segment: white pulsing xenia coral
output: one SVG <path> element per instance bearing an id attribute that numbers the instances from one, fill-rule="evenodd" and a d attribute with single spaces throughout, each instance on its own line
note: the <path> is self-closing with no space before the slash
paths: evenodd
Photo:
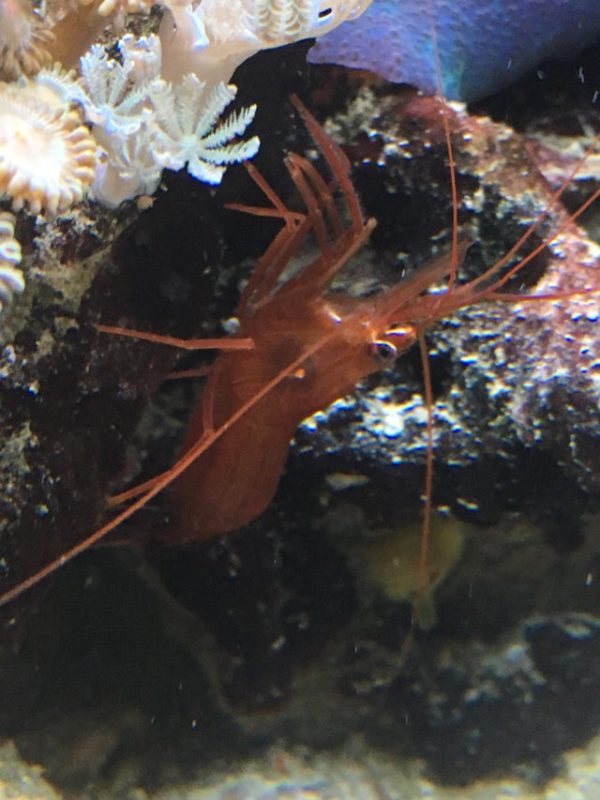
<path id="1" fill-rule="evenodd" d="M 129 74 L 130 79 L 139 84 L 153 79 L 160 76 L 162 57 L 160 39 L 155 35 L 136 37 L 131 34 L 126 34 L 118 43 L 123 65 Z"/>
<path id="2" fill-rule="evenodd" d="M 188 172 L 198 179 L 212 184 L 220 182 L 227 165 L 252 157 L 258 150 L 258 138 L 237 142 L 254 117 L 255 107 L 246 108 L 232 115 L 219 125 L 219 117 L 236 95 L 235 87 L 222 84 L 208 86 L 194 75 L 187 75 L 176 87 L 160 78 L 161 52 L 158 37 L 151 36 L 136 40 L 129 34 L 120 43 L 122 63 L 109 58 L 103 48 L 95 44 L 82 60 L 83 99 L 79 99 L 98 142 L 105 151 L 92 190 L 97 199 L 109 206 L 117 207 L 123 200 L 143 194 L 152 194 L 157 188 L 163 167 L 179 170 L 187 166 Z"/>
<path id="3" fill-rule="evenodd" d="M 220 84 L 210 88 L 191 73 L 179 85 L 173 86 L 161 80 L 152 83 L 151 96 L 156 112 L 157 131 L 151 146 L 157 160 L 163 166 L 177 171 L 187 165 L 187 171 L 198 180 L 213 184 L 219 184 L 227 165 L 251 158 L 258 152 L 259 142 L 257 137 L 242 141 L 232 141 L 243 134 L 254 117 L 256 106 L 248 107 L 230 115 L 221 125 L 217 123 L 224 110 L 235 98 L 237 90 L 235 86 Z"/>
<path id="4" fill-rule="evenodd" d="M 82 104 L 95 136 L 103 152 L 92 189 L 95 198 L 103 204 L 114 208 L 126 200 L 144 194 L 152 194 L 159 184 L 161 171 L 150 151 L 152 113 L 149 97 L 149 86 L 160 70 L 160 45 L 150 44 L 147 37 L 137 40 L 128 34 L 120 43 L 122 63 L 109 58 L 102 46 L 94 45 L 81 60 L 81 73 L 84 90 Z M 139 49 L 150 56 L 150 62 L 141 69 L 133 55 Z"/>
<path id="5" fill-rule="evenodd" d="M 150 97 L 152 82 L 159 79 L 161 59 L 160 43 L 156 36 L 136 38 L 129 34 L 119 42 L 122 63 L 109 58 L 103 47 L 95 44 L 81 60 L 81 72 L 85 96 L 82 103 L 96 139 L 104 151 L 92 190 L 97 200 L 110 207 L 116 207 L 126 200 L 144 194 L 152 194 L 158 186 L 162 170 L 152 151 L 152 143 L 155 133 L 154 110 Z"/>
<path id="6" fill-rule="evenodd" d="M 109 58 L 104 48 L 100 45 L 94 45 L 81 60 L 81 76 L 86 89 L 81 100 L 88 121 L 97 126 L 108 136 L 115 134 L 127 136 L 137 132 L 144 122 L 144 112 L 148 98 L 148 80 L 143 79 L 137 84 L 134 79 L 133 64 L 129 60 L 124 58 L 123 64 Z M 129 55 L 129 49 L 124 51 Z"/>
<path id="7" fill-rule="evenodd" d="M 95 198 L 105 206 L 116 208 L 124 201 L 142 195 L 152 195 L 159 185 L 163 167 L 157 160 L 151 146 L 154 129 L 150 122 L 151 112 L 148 112 L 148 120 L 144 121 L 136 133 L 125 137 L 104 137 L 101 130 L 97 138 L 105 150 L 105 157 L 98 168 L 92 190 Z"/>

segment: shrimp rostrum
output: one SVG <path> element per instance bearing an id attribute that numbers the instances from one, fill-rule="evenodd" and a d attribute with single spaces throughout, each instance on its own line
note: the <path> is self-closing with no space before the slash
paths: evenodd
<path id="1" fill-rule="evenodd" d="M 437 257 L 392 287 L 362 299 L 329 290 L 332 280 L 367 241 L 377 222 L 364 218 L 351 178 L 349 160 L 298 100 L 293 100 L 327 165 L 328 174 L 322 175 L 307 158 L 291 152 L 284 161 L 302 203 L 303 211 L 291 210 L 252 165 L 247 170 L 269 202 L 264 206 L 231 206 L 236 210 L 281 220 L 282 227 L 259 262 L 242 295 L 238 309 L 239 335 L 222 340 L 185 341 L 120 328 L 97 326 L 104 332 L 148 340 L 187 349 L 215 348 L 220 351 L 208 373 L 199 403 L 192 415 L 180 457 L 167 471 L 110 499 L 110 505 L 122 508 L 110 521 L 32 577 L 0 596 L 0 603 L 5 604 L 111 532 L 164 489 L 168 489 L 174 512 L 174 523 L 159 539 L 167 543 L 185 543 L 227 533 L 258 517 L 271 502 L 285 464 L 290 441 L 301 420 L 353 390 L 364 377 L 389 365 L 418 341 L 424 350 L 424 332 L 433 322 L 466 305 L 485 300 L 515 299 L 502 289 L 518 270 L 536 255 L 535 249 L 515 266 L 506 266 L 514 250 L 478 277 L 461 285 L 455 277 L 469 243 L 455 238 L 451 252 Z M 313 238 L 317 253 L 295 269 L 296 256 Z M 448 277 L 445 290 L 438 286 Z M 427 293 L 436 284 L 436 293 Z"/>

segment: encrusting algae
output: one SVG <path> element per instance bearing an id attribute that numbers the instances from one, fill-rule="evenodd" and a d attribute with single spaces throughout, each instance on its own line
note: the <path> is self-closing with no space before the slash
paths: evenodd
<path id="1" fill-rule="evenodd" d="M 397 602 L 408 601 L 413 605 L 415 621 L 419 628 L 426 631 L 434 627 L 437 621 L 434 593 L 462 556 L 467 526 L 462 522 L 451 517 L 434 517 L 431 526 L 425 576 L 422 571 L 422 522 L 416 522 L 399 530 L 377 529 L 363 542 L 355 547 L 353 560 L 360 572 L 381 589 L 389 599 Z"/>

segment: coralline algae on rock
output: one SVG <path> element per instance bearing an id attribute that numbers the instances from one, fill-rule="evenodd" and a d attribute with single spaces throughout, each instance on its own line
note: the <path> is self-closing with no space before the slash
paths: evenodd
<path id="1" fill-rule="evenodd" d="M 535 485 L 541 487 L 540 469 L 556 469 L 570 484 L 596 492 L 600 475 L 592 443 L 596 426 L 600 374 L 595 323 L 597 299 L 585 294 L 554 302 L 475 306 L 437 325 L 433 366 L 438 393 L 435 414 L 438 499 L 454 505 L 457 497 L 474 499 L 473 486 L 479 485 L 477 508 L 506 510 L 508 472 L 513 456 L 533 471 Z M 377 95 L 372 116 L 379 115 L 362 147 L 355 148 L 356 178 L 367 213 L 380 221 L 371 244 L 392 258 L 396 251 L 410 264 L 423 245 L 410 230 L 425 230 L 437 242 L 447 229 L 447 211 L 434 198 L 444 166 L 431 168 L 435 153 L 445 152 L 436 101 L 430 98 L 385 101 Z M 463 234 L 474 242 L 465 261 L 466 276 L 502 257 L 549 204 L 552 192 L 529 154 L 526 141 L 507 126 L 457 111 L 448 116 L 455 138 L 458 182 L 465 201 L 460 213 Z M 368 462 L 406 475 L 406 465 L 424 457 L 426 423 L 423 403 L 413 400 L 419 384 L 399 384 L 372 386 L 344 409 L 335 404 L 319 419 L 315 436 L 303 428 L 297 438 L 301 452 L 308 441 L 330 460 L 331 469 L 353 466 L 356 452 L 361 451 L 361 469 Z M 536 292 L 566 293 L 591 287 L 598 277 L 598 247 L 558 203 L 540 223 L 528 246 L 533 249 L 561 229 L 521 275 L 520 291 L 537 284 Z M 530 507 L 553 509 L 553 497 L 541 496 Z M 368 104 L 365 94 L 356 105 L 362 126 Z M 410 481 L 403 477 L 400 504 L 411 494 Z M 410 368 L 409 357 L 398 362 L 398 372 Z M 481 469 L 481 463 L 494 464 L 492 477 Z M 341 130 L 353 124 L 349 117 L 337 122 Z M 351 423 L 345 427 L 331 423 L 342 416 Z M 522 495 L 516 485 L 510 500 Z M 470 488 L 462 488 L 461 470 Z M 563 500 L 561 510 L 574 507 Z M 420 483 L 411 492 L 418 498 Z M 494 486 L 504 486 L 496 496 Z M 468 466 L 479 460 L 478 469 Z"/>
<path id="2" fill-rule="evenodd" d="M 440 60 L 444 95 L 450 99 L 473 101 L 499 90 L 546 59 L 570 56 L 593 41 L 600 33 L 600 4 L 594 0 L 442 0 L 375 0 L 360 19 L 348 23 L 320 41 L 311 51 L 309 59 L 316 63 L 338 63 L 350 67 L 372 70 L 390 81 L 412 84 L 428 94 L 438 91 L 435 61 L 435 46 L 431 28 L 434 20 Z"/>

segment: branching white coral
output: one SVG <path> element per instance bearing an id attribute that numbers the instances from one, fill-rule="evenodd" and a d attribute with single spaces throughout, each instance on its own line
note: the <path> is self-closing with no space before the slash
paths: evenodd
<path id="1" fill-rule="evenodd" d="M 16 240 L 14 228 L 15 218 L 10 212 L 0 212 L 0 312 L 11 301 L 14 294 L 23 292 L 25 283 L 22 271 L 18 267 L 22 257 L 20 243 Z"/>
<path id="2" fill-rule="evenodd" d="M 156 112 L 157 131 L 152 147 L 158 163 L 177 171 L 187 165 L 188 172 L 194 177 L 205 182 L 214 184 L 219 183 L 228 164 L 240 162 L 254 156 L 258 150 L 259 142 L 257 137 L 237 142 L 231 141 L 242 135 L 254 117 L 256 107 L 252 106 L 232 114 L 221 124 L 216 124 L 224 109 L 235 99 L 236 87 L 222 84 L 209 88 L 193 74 L 185 77 L 182 83 L 174 87 L 161 80 L 152 83 L 151 96 Z"/>

